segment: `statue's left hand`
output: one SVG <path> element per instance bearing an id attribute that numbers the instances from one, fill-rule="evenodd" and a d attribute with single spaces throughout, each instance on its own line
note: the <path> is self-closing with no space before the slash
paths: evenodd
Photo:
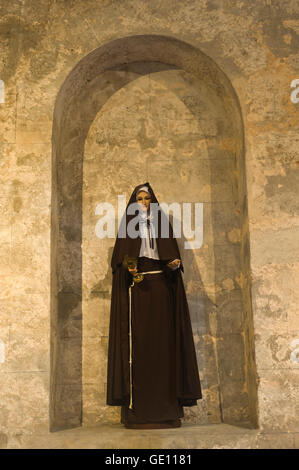
<path id="1" fill-rule="evenodd" d="M 176 259 L 172 261 L 167 264 L 167 266 L 173 269 L 179 267 L 181 261 L 178 259 Z"/>

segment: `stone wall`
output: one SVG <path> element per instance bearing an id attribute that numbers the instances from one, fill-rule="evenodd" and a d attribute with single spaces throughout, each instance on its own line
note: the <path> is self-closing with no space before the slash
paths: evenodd
<path id="1" fill-rule="evenodd" d="M 112 239 L 100 240 L 95 236 L 95 206 L 103 200 L 115 204 L 117 194 L 129 195 L 136 184 L 149 180 L 160 201 L 204 202 L 204 241 L 200 251 L 181 250 L 186 269 L 184 274 L 203 389 L 203 400 L 186 412 L 185 420 L 194 423 L 247 422 L 266 430 L 298 431 L 298 364 L 295 350 L 299 336 L 297 283 L 299 266 L 298 237 L 298 105 L 290 100 L 290 82 L 298 77 L 298 7 L 296 1 L 223 1 L 147 2 L 75 1 L 11 1 L 0 4 L 0 42 L 1 46 L 0 77 L 4 84 L 4 102 L 0 102 L 1 187 L 0 204 L 1 215 L 0 338 L 2 345 L 0 368 L 1 432 L 16 440 L 24 434 L 71 426 L 119 422 L 118 408 L 105 407 L 105 389 Z"/>

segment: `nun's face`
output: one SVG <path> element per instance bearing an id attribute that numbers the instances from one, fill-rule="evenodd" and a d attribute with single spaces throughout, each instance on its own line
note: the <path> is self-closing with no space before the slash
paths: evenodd
<path id="1" fill-rule="evenodd" d="M 150 194 L 145 191 L 141 191 L 138 193 L 137 200 L 138 204 L 140 204 L 142 208 L 143 211 L 147 210 L 147 212 L 150 208 L 151 197 Z"/>

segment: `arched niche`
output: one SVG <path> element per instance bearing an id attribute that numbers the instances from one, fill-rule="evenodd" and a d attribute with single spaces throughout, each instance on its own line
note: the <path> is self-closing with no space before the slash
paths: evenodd
<path id="1" fill-rule="evenodd" d="M 83 211 L 84 202 L 89 209 L 102 200 L 113 203 L 124 187 L 130 192 L 139 181 L 150 180 L 161 201 L 204 202 L 204 245 L 199 251 L 184 251 L 183 259 L 186 267 L 184 275 L 204 395 L 197 408 L 186 410 L 186 419 L 194 423 L 227 422 L 256 426 L 256 379 L 249 275 L 250 271 L 249 240 L 247 216 L 246 180 L 243 123 L 238 100 L 229 80 L 213 61 L 199 50 L 174 38 L 150 35 L 122 38 L 100 47 L 81 60 L 66 79 L 57 97 L 53 123 L 51 269 L 51 430 L 101 422 L 114 422 L 118 420 L 117 409 L 105 406 L 105 362 L 111 279 L 109 264 L 113 242 L 88 238 L 95 220 Z M 166 115 L 158 117 L 162 138 L 158 140 L 157 132 L 147 133 L 141 111 L 142 99 L 157 117 L 159 106 Z M 94 277 L 86 275 L 84 259 L 88 258 L 92 274 L 92 253 L 96 253 L 101 269 Z M 126 99 L 138 103 L 133 127 L 126 118 Z M 139 147 L 131 156 L 126 140 L 136 132 L 139 136 Z M 176 111 L 172 117 L 168 116 L 163 102 L 168 97 Z M 119 112 L 116 129 L 110 109 Z M 169 201 L 164 186 L 174 187 Z M 94 359 L 99 372 L 87 366 Z M 164 136 L 163 120 L 171 127 Z M 92 311 L 97 313 L 97 320 L 91 316 L 87 316 Z M 140 89 L 140 96 L 136 100 L 136 87 Z M 147 96 L 146 88 L 149 84 L 151 90 Z M 180 122 L 178 117 L 181 112 L 184 117 Z M 187 145 L 183 152 L 179 145 Z M 124 109 L 117 110 L 121 102 Z M 174 184 L 181 181 L 181 188 Z"/>

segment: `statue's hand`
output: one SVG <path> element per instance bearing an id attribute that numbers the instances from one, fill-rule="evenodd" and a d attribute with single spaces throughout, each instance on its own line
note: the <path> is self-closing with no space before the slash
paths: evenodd
<path id="1" fill-rule="evenodd" d="M 182 262 L 178 259 L 176 259 L 172 261 L 167 264 L 167 266 L 173 269 L 174 269 L 180 266 L 180 262 Z"/>

